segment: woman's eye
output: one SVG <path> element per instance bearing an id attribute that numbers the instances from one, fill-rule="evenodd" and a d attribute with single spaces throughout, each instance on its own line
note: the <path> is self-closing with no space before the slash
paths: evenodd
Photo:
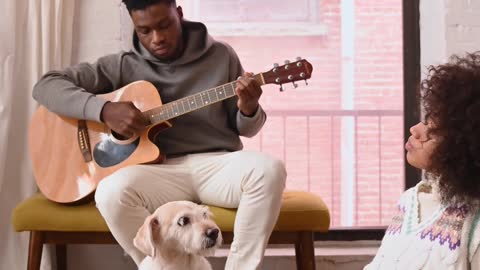
<path id="1" fill-rule="evenodd" d="M 177 222 L 178 225 L 180 226 L 184 226 L 189 224 L 190 223 L 190 219 L 187 217 L 186 216 L 179 218 L 179 220 Z"/>

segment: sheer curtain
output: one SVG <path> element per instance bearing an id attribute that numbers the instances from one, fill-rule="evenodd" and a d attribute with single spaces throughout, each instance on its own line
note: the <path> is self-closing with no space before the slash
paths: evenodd
<path id="1" fill-rule="evenodd" d="M 74 7 L 74 0 L 1 0 L 0 5 L 1 14 L 0 19 L 0 165 L 0 269 L 26 269 L 28 246 L 28 233 L 14 233 L 11 223 L 11 214 L 14 206 L 37 190 L 32 174 L 28 152 L 27 135 L 30 116 L 37 105 L 31 97 L 32 87 L 42 74 L 52 69 L 61 68 L 70 64 Z M 42 269 L 51 269 L 49 260 L 43 260 Z"/>

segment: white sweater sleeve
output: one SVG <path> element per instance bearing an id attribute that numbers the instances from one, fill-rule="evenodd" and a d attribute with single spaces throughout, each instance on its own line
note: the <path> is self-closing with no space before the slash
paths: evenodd
<path id="1" fill-rule="evenodd" d="M 480 269 L 480 252 L 478 252 L 478 249 L 477 249 L 474 254 L 472 258 L 471 265 L 470 269 Z"/>
<path id="2" fill-rule="evenodd" d="M 480 243 L 480 210 L 477 210 L 477 212 L 474 217 L 472 221 L 469 237 L 468 249 L 470 264 L 471 262 L 471 269 L 480 269 L 480 247 L 479 249 Z"/>

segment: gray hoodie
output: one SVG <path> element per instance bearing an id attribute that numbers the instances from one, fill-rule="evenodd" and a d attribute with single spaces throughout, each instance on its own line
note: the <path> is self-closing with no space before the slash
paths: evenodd
<path id="1" fill-rule="evenodd" d="M 128 52 L 122 52 L 101 57 L 93 64 L 83 63 L 58 71 L 51 71 L 44 75 L 34 87 L 33 97 L 52 112 L 73 118 L 100 121 L 101 110 L 106 101 L 95 95 L 111 92 L 137 80 L 145 80 L 151 82 L 158 90 L 164 104 L 235 80 L 244 72 L 235 51 L 227 44 L 215 41 L 208 33 L 204 25 L 197 22 L 183 22 L 183 28 L 186 38 L 186 46 L 182 55 L 177 59 L 169 63 L 163 62 L 151 55 L 141 44 L 135 34 L 133 41 L 134 49 Z M 242 149 L 242 144 L 238 135 L 250 137 L 258 133 L 267 118 L 261 107 L 253 117 L 245 117 L 237 108 L 237 97 L 236 96 L 170 120 L 174 127 L 164 130 L 155 142 L 164 154 L 173 155 L 223 150 L 234 151 Z"/>

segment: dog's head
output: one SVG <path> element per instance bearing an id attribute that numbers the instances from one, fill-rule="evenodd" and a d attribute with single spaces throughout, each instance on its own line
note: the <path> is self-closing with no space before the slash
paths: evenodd
<path id="1" fill-rule="evenodd" d="M 222 236 L 218 227 L 211 218 L 212 215 L 207 206 L 203 206 L 187 201 L 177 201 L 167 203 L 158 208 L 153 214 L 147 217 L 144 223 L 139 229 L 134 240 L 134 245 L 141 251 L 151 257 L 155 257 L 157 250 L 163 248 L 180 253 L 185 253 L 203 256 L 208 256 L 212 255 L 217 247 L 221 245 L 222 240 Z"/>

